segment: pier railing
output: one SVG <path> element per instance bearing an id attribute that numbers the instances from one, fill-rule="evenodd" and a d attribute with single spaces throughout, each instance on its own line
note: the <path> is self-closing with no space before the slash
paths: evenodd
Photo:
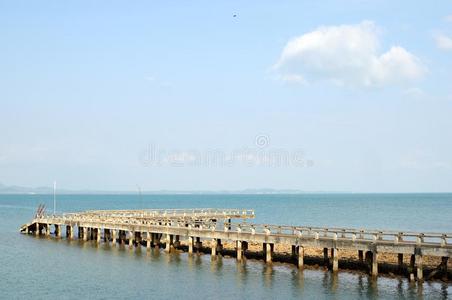
<path id="1" fill-rule="evenodd" d="M 417 232 L 407 231 L 381 230 L 332 227 L 292 226 L 265 224 L 258 224 L 242 222 L 229 222 L 222 220 L 213 220 L 209 218 L 220 211 L 213 210 L 210 211 L 206 210 L 201 214 L 197 213 L 192 215 L 187 214 L 186 210 L 180 210 L 183 214 L 167 214 L 159 212 L 155 214 L 150 214 L 151 218 L 143 218 L 138 214 L 132 217 L 127 213 L 123 214 L 99 214 L 95 215 L 87 214 L 65 214 L 58 216 L 44 216 L 34 220 L 35 222 L 57 224 L 68 224 L 79 225 L 86 222 L 96 224 L 107 227 L 125 225 L 148 226 L 168 228 L 173 227 L 181 228 L 186 227 L 192 230 L 207 230 L 228 232 L 237 234 L 266 235 L 275 235 L 283 237 L 309 238 L 317 240 L 321 239 L 362 241 L 391 242 L 395 244 L 399 244 L 438 245 L 442 247 L 452 244 L 452 233 Z M 235 211 L 243 215 L 254 214 L 254 211 L 249 210 Z M 227 216 L 231 216 L 234 211 L 228 211 Z M 203 216 L 210 216 L 206 219 L 199 218 Z"/>
<path id="2" fill-rule="evenodd" d="M 65 217 L 71 217 L 75 215 L 78 217 L 108 217 L 143 218 L 178 218 L 182 217 L 195 218 L 207 218 L 214 217 L 226 219 L 231 218 L 239 218 L 246 219 L 255 217 L 254 210 L 246 209 L 226 209 L 204 208 L 202 209 L 161 209 L 127 210 L 96 210 L 86 211 L 79 213 L 67 213 L 62 215 Z"/>

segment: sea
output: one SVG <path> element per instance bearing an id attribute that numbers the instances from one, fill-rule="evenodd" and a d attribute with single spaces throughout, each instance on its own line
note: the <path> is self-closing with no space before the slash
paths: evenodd
<path id="1" fill-rule="evenodd" d="M 53 195 L 0 195 L 0 299 L 217 299 L 452 299 L 452 285 L 438 281 L 419 284 L 410 282 L 403 278 L 379 277 L 375 280 L 359 272 L 340 271 L 336 275 L 322 269 L 312 269 L 298 270 L 294 265 L 278 263 L 269 266 L 259 260 L 248 259 L 238 263 L 234 258 L 222 257 L 212 260 L 210 255 L 196 255 L 190 256 L 186 253 L 167 254 L 161 250 L 123 247 L 72 240 L 41 237 L 19 234 L 19 227 L 31 220 L 38 205 L 45 204 L 48 212 L 53 212 Z M 237 195 L 231 194 L 93 195 L 56 195 L 56 211 L 60 213 L 96 209 L 209 208 L 239 208 L 254 209 L 256 217 L 253 222 L 270 224 L 365 228 L 372 229 L 452 233 L 452 194 L 273 194 Z"/>

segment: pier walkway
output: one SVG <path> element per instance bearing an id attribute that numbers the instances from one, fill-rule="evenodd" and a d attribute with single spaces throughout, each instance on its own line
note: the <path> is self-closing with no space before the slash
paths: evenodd
<path id="1" fill-rule="evenodd" d="M 372 276 L 378 276 L 379 254 L 386 253 L 397 254 L 399 267 L 403 266 L 403 257 L 407 254 L 410 258 L 410 266 L 419 282 L 424 279 L 423 270 L 423 258 L 427 256 L 434 257 L 441 257 L 441 272 L 447 275 L 448 258 L 452 257 L 452 233 L 431 233 L 367 230 L 348 228 L 328 228 L 301 226 L 288 226 L 247 223 L 247 219 L 254 218 L 254 210 L 226 209 L 172 209 L 170 210 L 119 210 L 91 211 L 53 215 L 39 214 L 29 223 L 22 226 L 20 231 L 24 233 L 62 236 L 64 230 L 67 237 L 74 240 L 74 234 L 78 229 L 78 238 L 83 241 L 94 240 L 99 243 L 103 242 L 115 244 L 120 243 L 127 244 L 131 247 L 144 245 L 148 248 L 164 246 L 167 253 L 181 247 L 181 242 L 187 245 L 189 254 L 201 248 L 203 240 L 210 242 L 212 258 L 223 251 L 223 242 L 234 242 L 237 260 L 245 259 L 249 243 L 262 244 L 263 259 L 268 263 L 272 263 L 275 244 L 291 245 L 293 256 L 299 268 L 303 268 L 305 248 L 323 248 L 324 261 L 329 261 L 333 272 L 338 271 L 340 251 L 356 251 L 359 261 L 368 265 Z M 238 218 L 238 222 L 231 221 Z"/>

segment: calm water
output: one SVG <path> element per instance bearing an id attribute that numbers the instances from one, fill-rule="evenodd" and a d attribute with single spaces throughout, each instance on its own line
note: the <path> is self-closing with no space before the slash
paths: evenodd
<path id="1" fill-rule="evenodd" d="M 290 265 L 276 264 L 270 268 L 260 261 L 249 260 L 240 264 L 228 257 L 211 262 L 209 254 L 191 257 L 186 254 L 166 254 L 162 252 L 139 250 L 73 241 L 27 236 L 17 233 L 20 225 L 30 220 L 38 203 L 45 203 L 52 208 L 52 195 L 0 195 L 0 299 L 42 299 L 46 298 L 65 299 L 103 299 L 146 298 L 175 299 L 180 297 L 191 299 L 255 298 L 260 299 L 289 299 L 294 298 L 317 299 L 366 299 L 423 298 L 442 299 L 452 298 L 452 286 L 440 283 L 411 284 L 403 279 L 378 278 L 375 282 L 366 276 L 341 272 L 336 276 L 321 270 L 307 270 L 300 272 Z M 415 194 L 411 195 L 373 194 L 316 194 L 312 195 L 147 195 L 140 197 L 133 195 L 62 195 L 58 197 L 58 211 L 73 211 L 91 209 L 222 207 L 253 208 L 256 212 L 256 222 L 305 225 L 336 226 L 410 230 L 452 232 L 452 194 Z"/>

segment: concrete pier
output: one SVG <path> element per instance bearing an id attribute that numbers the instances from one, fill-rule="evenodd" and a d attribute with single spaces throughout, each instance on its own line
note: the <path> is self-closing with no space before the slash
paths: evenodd
<path id="1" fill-rule="evenodd" d="M 425 257 L 440 257 L 443 262 L 436 273 L 447 274 L 447 261 L 452 255 L 452 233 L 426 233 L 391 231 L 383 231 L 343 228 L 331 228 L 258 224 L 243 222 L 232 222 L 233 218 L 244 219 L 254 217 L 254 212 L 247 210 L 228 209 L 224 210 L 215 209 L 197 210 L 190 209 L 185 210 L 113 211 L 92 211 L 59 215 L 41 215 L 21 227 L 21 232 L 36 235 L 51 235 L 51 226 L 54 226 L 53 236 L 60 238 L 65 227 L 67 239 L 74 239 L 74 230 L 78 229 L 78 238 L 84 241 L 94 240 L 98 243 L 112 241 L 112 245 L 118 243 L 141 247 L 143 241 L 147 249 L 153 247 L 159 248 L 161 238 L 165 245 L 165 252 L 171 252 L 175 249 L 179 249 L 181 239 L 187 245 L 189 254 L 202 251 L 202 240 L 210 241 L 210 254 L 215 257 L 222 253 L 223 241 L 234 243 L 238 262 L 244 260 L 249 243 L 263 245 L 263 258 L 267 264 L 272 264 L 275 244 L 285 244 L 290 251 L 292 260 L 301 270 L 305 264 L 305 248 L 323 249 L 323 262 L 334 272 L 339 271 L 339 254 L 343 251 L 358 251 L 358 262 L 365 262 L 371 275 L 378 276 L 379 253 L 388 253 L 397 255 L 397 265 L 400 270 L 405 270 L 402 259 L 407 255 L 411 256 L 410 264 L 407 270 L 419 281 L 427 280 L 430 274 L 424 275 L 424 267 Z"/>

